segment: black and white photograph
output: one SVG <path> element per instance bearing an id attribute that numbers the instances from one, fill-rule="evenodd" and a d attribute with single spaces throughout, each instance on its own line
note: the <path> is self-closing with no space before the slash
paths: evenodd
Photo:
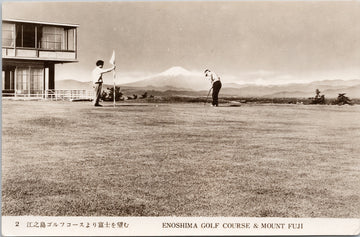
<path id="1" fill-rule="evenodd" d="M 2 44 L 1 195 L 2 236 L 112 236 L 237 235 L 360 235 L 360 1 L 194 1 L 2 1 Z"/>

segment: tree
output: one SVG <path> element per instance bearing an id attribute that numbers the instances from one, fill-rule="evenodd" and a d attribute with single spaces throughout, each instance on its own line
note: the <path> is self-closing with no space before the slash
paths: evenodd
<path id="1" fill-rule="evenodd" d="M 102 92 L 102 96 L 101 97 L 103 101 L 113 101 L 114 97 L 114 88 L 112 87 L 109 89 L 108 87 L 106 91 L 105 90 Z M 123 95 L 122 91 L 121 93 L 120 91 L 120 87 L 115 87 L 115 100 L 117 101 L 121 100 L 121 98 Z"/>
<path id="2" fill-rule="evenodd" d="M 316 94 L 314 98 L 309 98 L 313 101 L 309 102 L 312 104 L 325 104 L 325 95 L 320 95 L 320 93 L 321 93 L 319 89 L 316 89 L 315 94 L 316 92 Z"/>
<path id="3" fill-rule="evenodd" d="M 101 98 L 103 101 L 107 101 L 108 99 L 108 95 L 106 91 L 102 91 Z"/>
<path id="4" fill-rule="evenodd" d="M 123 94 L 120 90 L 120 87 L 116 86 L 115 89 L 115 101 L 119 101 L 122 96 L 123 96 Z M 113 101 L 114 99 L 114 89 L 112 86 L 109 90 L 109 96 L 108 96 L 110 101 Z"/>
<path id="5" fill-rule="evenodd" d="M 143 94 L 142 94 L 141 98 L 145 99 L 146 97 L 147 99 L 148 93 L 146 92 Z"/>
<path id="6" fill-rule="evenodd" d="M 347 104 L 349 105 L 353 105 L 353 104 L 350 99 L 346 96 L 344 95 L 347 93 L 339 93 L 337 98 L 334 102 L 334 104 L 341 105 Z"/>

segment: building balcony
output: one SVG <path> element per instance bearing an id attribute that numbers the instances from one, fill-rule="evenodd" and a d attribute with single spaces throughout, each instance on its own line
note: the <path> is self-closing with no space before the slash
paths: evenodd
<path id="1" fill-rule="evenodd" d="M 70 51 L 48 50 L 44 49 L 28 48 L 17 48 L 3 47 L 2 50 L 2 58 L 5 59 L 13 59 L 34 60 L 39 60 L 67 62 L 76 62 L 77 60 L 77 56 L 75 51 Z"/>
<path id="2" fill-rule="evenodd" d="M 18 59 L 22 60 L 51 61 L 55 63 L 72 62 L 77 62 L 77 29 L 78 25 L 45 22 L 25 21 L 7 19 L 2 21 L 2 58 L 6 60 L 14 60 Z"/>

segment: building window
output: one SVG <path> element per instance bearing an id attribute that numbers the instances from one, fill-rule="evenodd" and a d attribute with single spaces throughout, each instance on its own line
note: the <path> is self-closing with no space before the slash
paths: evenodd
<path id="1" fill-rule="evenodd" d="M 44 70 L 43 68 L 23 67 L 18 67 L 16 70 L 16 89 L 18 94 L 41 94 L 43 89 L 44 74 Z"/>
<path id="2" fill-rule="evenodd" d="M 2 89 L 5 90 L 14 90 L 14 69 L 6 66 L 3 66 L 2 71 L 3 84 Z"/>
<path id="3" fill-rule="evenodd" d="M 41 68 L 31 68 L 30 79 L 30 88 L 32 92 L 30 93 L 35 94 L 40 94 L 43 89 L 43 77 L 44 79 L 43 72 L 44 70 Z"/>
<path id="4" fill-rule="evenodd" d="M 29 72 L 29 68 L 25 67 L 18 67 L 16 70 L 16 87 L 17 93 L 22 94 L 27 93 L 28 87 L 28 82 L 30 77 Z"/>
<path id="5" fill-rule="evenodd" d="M 16 30 L 16 45 L 17 47 L 21 47 L 36 48 L 36 28 L 34 25 L 28 24 L 24 24 L 20 25 L 17 25 Z"/>
<path id="6" fill-rule="evenodd" d="M 33 24 L 19 23 L 15 24 L 7 23 L 3 23 L 2 30 L 2 37 L 3 47 L 13 47 L 15 46 L 21 48 L 21 47 L 28 48 L 36 48 L 48 50 L 53 50 L 76 51 L 76 29 L 70 27 L 48 26 L 37 25 Z"/>
<path id="7" fill-rule="evenodd" d="M 33 25 L 24 24 L 23 27 L 23 43 L 22 47 L 25 47 L 36 48 L 36 38 L 35 34 L 36 30 L 35 31 L 35 26 Z"/>
<path id="8" fill-rule="evenodd" d="M 67 44 L 68 42 L 67 49 L 73 51 L 74 51 L 76 46 L 75 41 L 75 29 L 73 28 L 69 28 L 71 29 L 67 29 L 66 34 L 67 32 Z"/>
<path id="9" fill-rule="evenodd" d="M 10 71 L 9 73 L 10 79 L 9 77 L 9 82 L 8 89 L 10 90 L 14 90 L 14 71 Z"/>
<path id="10" fill-rule="evenodd" d="M 14 47 L 15 43 L 15 24 L 7 23 L 3 23 L 2 26 L 2 45 L 6 47 Z"/>
<path id="11" fill-rule="evenodd" d="M 41 49 L 60 50 L 66 50 L 65 37 L 65 29 L 60 27 L 55 27 L 45 26 L 42 29 Z"/>

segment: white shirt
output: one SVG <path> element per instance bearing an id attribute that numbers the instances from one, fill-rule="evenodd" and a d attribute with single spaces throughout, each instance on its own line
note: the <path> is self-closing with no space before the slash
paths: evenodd
<path id="1" fill-rule="evenodd" d="M 103 82 L 102 78 L 102 74 L 104 74 L 104 73 L 112 71 L 114 68 L 114 67 L 107 69 L 103 69 L 97 66 L 92 72 L 92 76 L 93 82 L 94 84 L 98 82 Z"/>
<path id="2" fill-rule="evenodd" d="M 216 73 L 210 71 L 208 75 L 208 77 L 210 80 L 212 84 L 217 81 L 220 81 L 220 77 L 218 77 Z"/>

